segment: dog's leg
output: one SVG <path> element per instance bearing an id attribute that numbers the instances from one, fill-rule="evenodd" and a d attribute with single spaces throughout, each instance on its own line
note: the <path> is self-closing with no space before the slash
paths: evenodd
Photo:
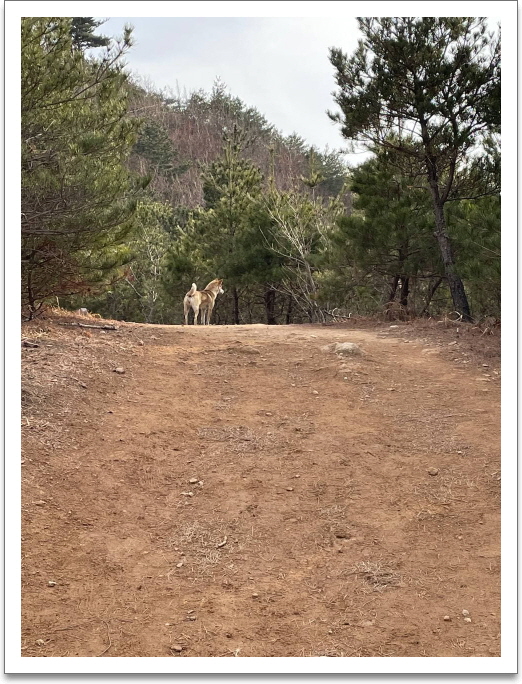
<path id="1" fill-rule="evenodd" d="M 190 304 L 186 301 L 184 301 L 184 313 L 185 325 L 188 325 L 188 317 L 190 308 Z"/>
<path id="2" fill-rule="evenodd" d="M 199 313 L 199 307 L 193 307 L 194 313 L 194 325 L 198 325 L 198 321 L 197 321 Z"/>

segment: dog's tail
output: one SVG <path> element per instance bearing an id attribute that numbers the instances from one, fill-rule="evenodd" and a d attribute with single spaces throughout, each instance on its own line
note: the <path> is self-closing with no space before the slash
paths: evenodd
<path id="1" fill-rule="evenodd" d="M 197 285 L 194 283 L 193 282 L 191 289 L 188 291 L 186 296 L 190 297 L 195 294 L 195 293 L 197 290 Z"/>

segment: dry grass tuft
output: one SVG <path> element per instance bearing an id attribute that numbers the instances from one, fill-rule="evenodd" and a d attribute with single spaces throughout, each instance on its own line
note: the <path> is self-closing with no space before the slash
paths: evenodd
<path id="1" fill-rule="evenodd" d="M 373 591 L 381 592 L 390 587 L 397 587 L 402 585 L 402 577 L 391 565 L 381 561 L 362 561 L 353 566 L 352 572 L 362 579 L 371 586 Z"/>
<path id="2" fill-rule="evenodd" d="M 231 524 L 221 520 L 217 520 L 209 525 L 196 521 L 184 524 L 178 531 L 176 535 L 170 539 L 169 545 L 184 550 L 187 559 L 201 575 L 207 574 L 228 555 L 232 542 L 229 538 L 226 544 L 218 547 L 231 534 Z M 239 548 L 236 543 L 235 550 Z"/>
<path id="3" fill-rule="evenodd" d="M 237 453 L 258 451 L 267 445 L 267 439 L 257 434 L 251 429 L 241 426 L 226 426 L 224 427 L 206 427 L 198 428 L 197 432 L 199 437 L 211 442 L 228 442 L 231 450 Z"/>
<path id="4" fill-rule="evenodd" d="M 443 505 L 447 506 L 456 502 L 463 502 L 470 501 L 477 490 L 477 481 L 460 472 L 450 471 L 448 473 L 439 476 L 431 481 L 417 485 L 414 489 L 415 495 L 434 505 Z"/>
<path id="5" fill-rule="evenodd" d="M 344 522 L 346 518 L 346 511 L 347 507 L 340 505 L 335 505 L 327 507 L 320 509 L 320 516 L 326 520 L 329 524 L 333 525 Z"/>
<path id="6" fill-rule="evenodd" d="M 355 655 L 356 651 L 350 652 L 337 648 L 330 647 L 330 648 L 327 647 L 318 651 L 312 651 L 306 655 L 310 657 L 347 657 Z"/>

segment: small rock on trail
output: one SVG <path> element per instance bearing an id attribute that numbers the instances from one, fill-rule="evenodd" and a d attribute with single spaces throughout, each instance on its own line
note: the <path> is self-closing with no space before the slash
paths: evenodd
<path id="1" fill-rule="evenodd" d="M 345 529 L 346 528 L 338 527 L 340 528 L 335 528 L 333 531 L 335 537 L 339 539 L 349 539 L 353 536 L 352 535 L 349 530 Z"/>
<path id="2" fill-rule="evenodd" d="M 357 344 L 348 342 L 344 342 L 340 343 L 332 343 L 321 347 L 321 350 L 326 353 L 330 353 L 345 354 L 358 355 L 362 354 L 362 350 Z"/>
<path id="3" fill-rule="evenodd" d="M 365 620 L 360 623 L 361 628 L 362 627 L 367 628 L 374 626 L 375 622 L 374 620 Z"/>

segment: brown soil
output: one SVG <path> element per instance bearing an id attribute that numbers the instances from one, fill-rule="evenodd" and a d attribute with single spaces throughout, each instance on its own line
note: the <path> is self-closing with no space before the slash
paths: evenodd
<path id="1" fill-rule="evenodd" d="M 261 325 L 193 327 L 118 324 L 116 332 L 68 327 L 62 323 L 101 321 L 62 315 L 25 325 L 22 334 L 40 346 L 23 349 L 23 656 L 500 656 L 500 442 L 498 337 L 436 325 L 270 326 Z M 339 341 L 356 342 L 365 354 L 343 358 L 321 351 L 322 345 Z"/>

